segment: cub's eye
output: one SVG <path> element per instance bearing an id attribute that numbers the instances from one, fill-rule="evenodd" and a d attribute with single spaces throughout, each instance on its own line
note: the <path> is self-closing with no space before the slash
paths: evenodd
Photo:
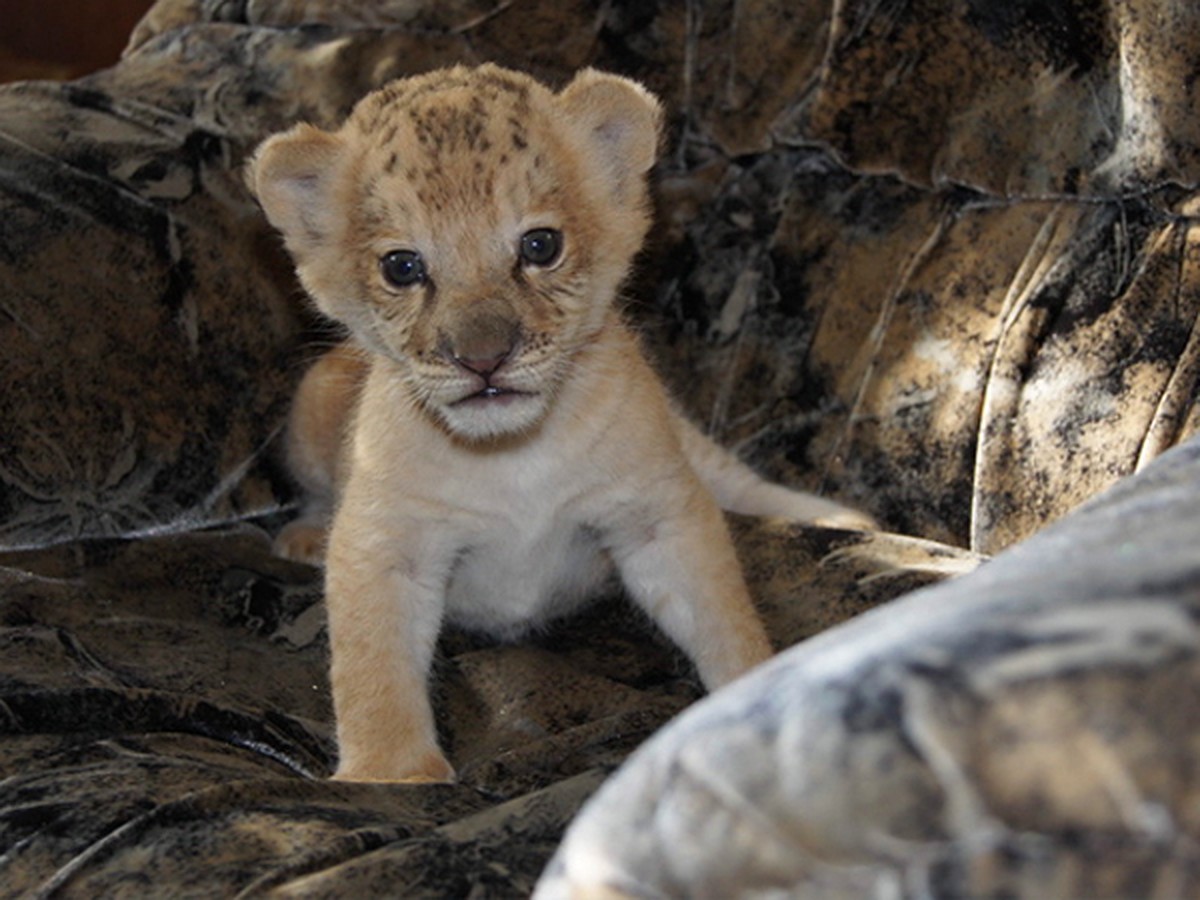
<path id="1" fill-rule="evenodd" d="M 541 228 L 528 231 L 522 236 L 520 246 L 520 258 L 527 264 L 543 267 L 551 265 L 559 258 L 562 248 L 562 234 L 558 230 L 546 228 Z"/>
<path id="2" fill-rule="evenodd" d="M 383 276 L 388 283 L 396 287 L 407 287 L 424 281 L 427 274 L 424 262 L 420 254 L 411 250 L 403 249 L 389 252 L 380 259 L 380 268 Z"/>

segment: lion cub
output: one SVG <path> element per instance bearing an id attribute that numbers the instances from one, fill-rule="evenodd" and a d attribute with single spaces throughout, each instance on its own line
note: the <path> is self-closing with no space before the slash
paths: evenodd
<path id="1" fill-rule="evenodd" d="M 659 142 L 660 105 L 642 86 L 623 78 L 586 69 L 557 94 L 522 74 L 489 65 L 447 69 L 392 83 L 365 98 L 336 133 L 300 125 L 263 143 L 249 169 L 251 186 L 294 257 L 300 278 L 320 309 L 349 328 L 352 341 L 315 364 L 299 389 L 288 444 L 292 468 L 311 496 L 307 514 L 280 536 L 282 554 L 324 563 L 340 763 L 334 778 L 372 781 L 453 779 L 453 769 L 439 748 L 426 683 L 443 619 L 508 639 L 571 609 L 594 592 L 615 568 L 631 596 L 690 657 L 707 687 L 722 685 L 771 655 L 771 650 L 744 584 L 719 505 L 733 511 L 865 527 L 868 518 L 836 504 L 766 483 L 678 416 L 613 301 L 649 226 L 647 177 Z"/>

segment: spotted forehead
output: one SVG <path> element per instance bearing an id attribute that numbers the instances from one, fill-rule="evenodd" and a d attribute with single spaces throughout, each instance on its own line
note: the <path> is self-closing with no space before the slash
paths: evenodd
<path id="1" fill-rule="evenodd" d="M 543 206 L 564 187 L 559 167 L 548 162 L 561 156 L 553 135 L 552 94 L 541 85 L 516 73 L 486 70 L 452 70 L 394 84 L 377 93 L 355 115 L 359 136 L 366 149 L 362 191 L 396 216 L 411 218 L 414 208 L 402 207 L 401 195 L 415 195 L 417 203 L 428 212 L 441 213 L 461 207 L 481 209 L 480 203 Z M 382 220 L 387 213 L 381 208 L 375 216 Z"/>
<path id="2" fill-rule="evenodd" d="M 421 149 L 430 154 L 442 155 L 466 152 L 518 152 L 528 147 L 530 126 L 535 104 L 548 98 L 548 91 L 529 79 L 503 71 L 453 69 L 419 78 L 396 82 L 371 95 L 356 111 L 353 118 L 362 137 L 381 150 L 392 151 L 401 129 L 409 130 Z"/>

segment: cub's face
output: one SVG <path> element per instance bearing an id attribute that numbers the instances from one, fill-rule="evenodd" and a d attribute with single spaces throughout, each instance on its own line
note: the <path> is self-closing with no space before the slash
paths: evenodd
<path id="1" fill-rule="evenodd" d="M 324 312 L 345 324 L 363 345 L 397 363 L 412 397 L 452 433 L 474 441 L 524 431 L 539 421 L 572 371 L 575 354 L 604 328 L 616 292 L 648 226 L 646 176 L 657 150 L 659 109 L 655 99 L 632 81 L 586 69 L 558 94 L 517 72 L 485 66 L 443 70 L 393 83 L 365 98 L 340 130 L 329 134 L 304 124 L 264 142 L 251 165 L 250 182 L 272 223 L 282 232 L 306 288 Z"/>

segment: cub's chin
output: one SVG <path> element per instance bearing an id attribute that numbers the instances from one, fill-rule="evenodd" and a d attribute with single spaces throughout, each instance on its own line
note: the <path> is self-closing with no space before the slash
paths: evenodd
<path id="1" fill-rule="evenodd" d="M 480 443 L 519 436 L 533 430 L 543 418 L 548 406 L 547 394 L 508 389 L 488 387 L 449 403 L 440 404 L 435 411 L 445 428 L 453 435 L 469 442 Z"/>

